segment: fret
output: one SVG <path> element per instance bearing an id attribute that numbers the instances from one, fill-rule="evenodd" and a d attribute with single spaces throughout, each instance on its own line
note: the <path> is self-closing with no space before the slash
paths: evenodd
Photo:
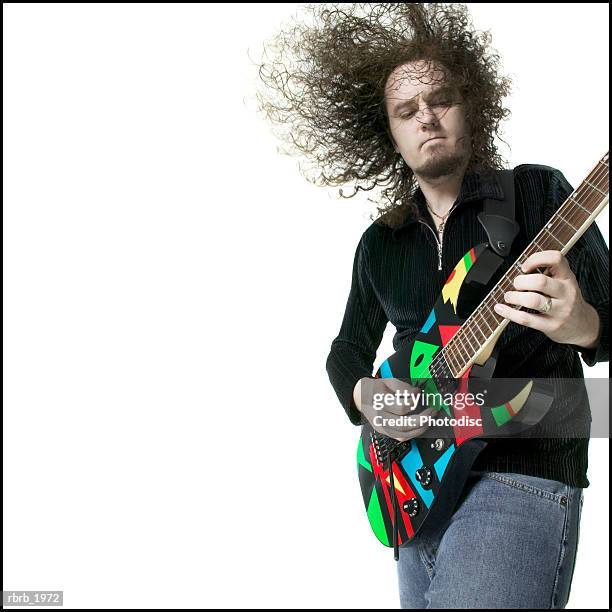
<path id="1" fill-rule="evenodd" d="M 475 352 L 477 353 L 480 349 L 482 345 L 476 334 L 476 330 L 472 329 L 471 326 L 474 322 L 475 321 L 469 321 L 467 330 L 470 334 L 471 338 L 476 342 L 476 348 Z"/>
<path id="2" fill-rule="evenodd" d="M 444 358 L 449 365 L 450 369 L 453 373 L 453 377 L 455 375 L 454 372 L 459 372 L 458 368 L 459 364 L 456 357 L 452 351 L 448 350 L 448 344 L 442 349 L 442 353 L 444 356 Z"/>
<path id="3" fill-rule="evenodd" d="M 452 350 L 451 342 L 450 342 L 441 350 L 447 360 L 448 364 L 449 362 L 454 369 L 459 363 L 456 358 L 456 356 Z M 452 338 L 451 341 L 452 343 Z"/>
<path id="4" fill-rule="evenodd" d="M 502 297 L 501 301 L 500 299 L 496 294 L 496 293 L 498 289 L 497 287 L 491 292 L 491 296 L 493 303 L 491 309 L 492 312 L 494 312 L 492 308 L 493 308 L 496 303 L 500 303 L 500 301 L 503 302 L 503 291 L 502 293 Z M 502 315 L 497 315 L 500 316 Z"/>
<path id="5" fill-rule="evenodd" d="M 574 195 L 567 196 L 569 197 L 567 198 L 570 199 L 582 209 L 590 215 L 591 213 L 591 211 L 590 211 L 580 204 L 577 199 L 572 196 Z"/>
<path id="6" fill-rule="evenodd" d="M 472 316 L 469 321 L 466 321 L 466 325 L 463 326 L 466 330 L 466 334 L 469 331 L 474 339 L 479 343 L 481 343 L 476 332 L 478 329 L 482 334 L 482 330 L 479 328 L 476 316 Z M 486 336 L 482 336 L 485 338 L 486 340 Z M 476 315 L 475 311 L 473 314 Z"/>
<path id="7" fill-rule="evenodd" d="M 474 349 L 471 342 L 470 341 L 469 335 L 467 333 L 468 330 L 466 330 L 465 336 L 466 334 L 466 339 L 472 350 L 472 351 L 477 352 L 479 346 L 477 343 L 477 349 Z M 461 331 L 460 329 L 459 331 Z M 475 337 L 474 338 L 475 340 Z"/>
<path id="8" fill-rule="evenodd" d="M 497 321 L 497 317 L 500 317 L 501 319 L 501 315 L 499 315 L 492 310 L 489 305 L 485 302 L 483 305 L 489 312 L 493 317 L 493 319 L 496 323 L 498 327 L 500 323 L 499 321 Z"/>
<path id="9" fill-rule="evenodd" d="M 456 354 L 458 366 L 458 371 L 459 371 L 463 370 L 464 366 L 468 363 L 469 359 L 467 352 L 463 352 L 465 353 L 460 353 Z"/>
<path id="10" fill-rule="evenodd" d="M 454 352 L 453 354 L 453 358 L 454 364 L 453 364 L 456 369 L 456 373 L 460 371 L 462 366 L 461 362 L 458 357 Z"/>
<path id="11" fill-rule="evenodd" d="M 466 350 L 465 345 L 461 340 L 461 336 L 462 335 L 457 332 L 453 337 L 453 341 L 454 340 L 460 344 L 462 353 L 459 353 L 458 357 L 461 357 L 462 354 L 465 354 Z M 458 362 L 461 363 L 461 361 Z"/>
<path id="12" fill-rule="evenodd" d="M 453 377 L 455 377 L 455 373 L 454 373 L 453 369 L 456 365 L 451 363 L 451 355 L 449 354 L 445 354 L 447 353 L 445 349 L 441 352 L 442 357 L 447 365 L 447 366 Z"/>
<path id="13" fill-rule="evenodd" d="M 474 325 L 475 325 L 477 330 L 479 331 L 482 336 L 482 341 L 486 341 L 487 337 L 487 336 L 482 330 L 478 324 L 478 318 L 474 316 L 474 320 L 470 323 Z M 479 345 L 481 345 L 481 340 L 479 340 L 475 333 L 471 330 L 473 334 Z"/>
<path id="14" fill-rule="evenodd" d="M 601 195 L 605 196 L 609 195 L 608 194 L 600 190 L 599 188 L 587 181 L 584 182 L 601 194 Z"/>
<path id="15" fill-rule="evenodd" d="M 609 164 L 603 161 L 599 161 L 599 163 L 605 165 L 603 166 L 609 167 Z"/>
<path id="16" fill-rule="evenodd" d="M 429 363 L 428 369 L 434 380 L 437 380 L 439 376 L 443 375 L 444 365 L 438 356 L 430 365 Z"/>
<path id="17" fill-rule="evenodd" d="M 545 228 L 542 229 L 547 232 L 559 245 L 563 247 L 564 245 L 564 243 L 557 239 L 556 236 L 545 227 Z"/>
<path id="18" fill-rule="evenodd" d="M 445 363 L 448 368 L 448 362 L 444 354 L 444 346 L 429 365 L 428 368 L 432 375 L 435 376 L 440 373 L 440 371 L 444 369 Z M 436 369 L 432 370 L 432 366 L 436 366 Z"/>
<path id="19" fill-rule="evenodd" d="M 493 304 L 489 305 L 489 304 L 485 302 L 484 305 L 492 316 L 495 323 L 498 327 L 501 324 L 504 318 L 493 310 L 494 303 L 500 303 L 505 304 L 504 293 L 508 290 L 512 290 L 513 286 L 513 281 L 511 281 L 504 276 L 498 283 L 498 284 L 492 291 L 490 295 Z M 505 281 L 512 283 L 510 286 L 503 290 L 500 287 L 501 283 Z M 500 296 L 496 295 L 497 291 L 500 291 Z"/>
<path id="20" fill-rule="evenodd" d="M 444 365 L 438 356 L 428 365 L 428 370 L 434 379 L 443 373 L 443 369 Z"/>
<path id="21" fill-rule="evenodd" d="M 489 332 L 490 330 L 491 334 L 495 332 L 494 331 L 489 324 L 486 317 L 484 315 L 480 315 L 489 329 Z M 483 303 L 483 307 L 487 308 L 486 307 L 486 303 Z"/>
<path id="22" fill-rule="evenodd" d="M 443 352 L 442 353 L 442 358 L 446 369 L 452 378 L 455 378 L 455 375 L 452 369 L 447 361 L 445 356 Z"/>
<path id="23" fill-rule="evenodd" d="M 451 341 L 456 339 L 456 342 L 460 344 L 460 347 L 463 352 L 466 356 L 468 352 L 462 342 L 461 339 L 459 332 L 457 332 L 453 337 Z M 462 365 L 461 361 L 458 361 L 458 362 L 460 366 Z M 462 355 L 458 355 L 459 358 Z M 462 369 L 461 366 L 460 369 Z"/>
<path id="24" fill-rule="evenodd" d="M 567 219 L 565 219 L 562 215 L 558 214 L 557 215 L 559 218 L 560 219 L 568 225 L 575 231 L 577 232 L 579 228 L 575 228 Z"/>
<path id="25" fill-rule="evenodd" d="M 504 296 L 506 292 L 515 289 L 513 280 L 506 277 L 503 277 L 500 281 L 498 285 L 500 285 L 495 289 L 500 291 L 500 297 L 493 295 L 497 302 L 504 303 Z M 509 283 L 509 286 L 501 286 L 505 283 Z"/>

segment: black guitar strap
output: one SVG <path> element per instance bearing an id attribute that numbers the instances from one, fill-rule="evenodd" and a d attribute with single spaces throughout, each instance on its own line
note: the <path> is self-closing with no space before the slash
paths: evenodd
<path id="1" fill-rule="evenodd" d="M 515 220 L 515 202 L 514 173 L 512 169 L 498 171 L 498 175 L 504 195 L 504 200 L 485 199 L 483 212 L 479 213 L 477 217 L 484 228 L 489 240 L 490 247 L 499 255 L 505 258 L 509 255 L 513 241 L 519 231 L 519 226 Z"/>

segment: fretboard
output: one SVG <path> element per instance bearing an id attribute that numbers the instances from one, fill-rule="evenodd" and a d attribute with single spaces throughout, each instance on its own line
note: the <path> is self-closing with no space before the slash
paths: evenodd
<path id="1" fill-rule="evenodd" d="M 523 252 L 440 352 L 434 361 L 439 362 L 441 355 L 453 378 L 459 378 L 475 360 L 489 342 L 498 333 L 510 322 L 495 312 L 493 307 L 497 303 L 504 303 L 504 292 L 512 290 L 515 277 L 522 273 L 521 266 L 529 256 L 537 252 L 547 250 L 557 250 L 564 254 L 569 250 L 588 228 L 608 202 L 609 190 L 609 160 L 607 152 L 580 185 L 564 202 Z"/>

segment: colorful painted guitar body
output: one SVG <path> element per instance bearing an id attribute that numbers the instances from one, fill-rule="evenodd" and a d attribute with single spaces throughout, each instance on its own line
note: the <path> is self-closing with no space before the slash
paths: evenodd
<path id="1" fill-rule="evenodd" d="M 381 435 L 369 425 L 363 425 L 357 451 L 357 461 L 360 484 L 369 522 L 377 538 L 386 546 L 393 546 L 394 536 L 398 546 L 406 545 L 426 523 L 433 526 L 449 517 L 466 481 L 471 465 L 487 443 L 480 438 L 508 434 L 508 425 L 525 406 L 529 397 L 540 420 L 550 405 L 550 399 L 542 388 L 535 388 L 532 381 L 523 382 L 520 389 L 511 390 L 506 401 L 490 406 L 467 400 L 472 396 L 470 381 L 471 367 L 466 370 L 450 391 L 447 384 L 453 379 L 449 370 L 437 377 L 430 371 L 440 352 L 464 323 L 456 312 L 463 292 L 469 293 L 470 277 L 479 276 L 478 258 L 488 251 L 486 245 L 480 245 L 468 252 L 457 264 L 447 280 L 439 297 L 421 330 L 412 343 L 383 362 L 375 377 L 401 379 L 427 393 L 427 406 L 440 409 L 434 417 L 440 423 L 446 417 L 447 426 L 435 426 L 428 430 L 427 436 L 401 443 Z M 480 371 L 490 372 L 491 368 L 484 366 Z M 455 402 L 454 397 L 460 397 L 462 402 Z M 479 392 L 483 393 L 479 378 Z"/>

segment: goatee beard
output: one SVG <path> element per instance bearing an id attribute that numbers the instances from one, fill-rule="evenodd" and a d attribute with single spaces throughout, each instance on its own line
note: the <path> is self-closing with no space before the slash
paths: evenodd
<path id="1" fill-rule="evenodd" d="M 439 152 L 433 152 L 423 164 L 413 171 L 422 178 L 428 180 L 434 180 L 444 176 L 456 174 L 465 164 L 469 156 L 469 152 L 462 146 L 461 150 L 449 153 Z"/>

